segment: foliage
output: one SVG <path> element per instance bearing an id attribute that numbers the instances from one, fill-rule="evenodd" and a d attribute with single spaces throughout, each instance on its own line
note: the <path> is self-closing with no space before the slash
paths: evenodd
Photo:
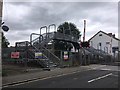
<path id="1" fill-rule="evenodd" d="M 7 48 L 10 43 L 9 42 L 4 35 L 4 33 L 2 33 L 2 48 Z"/>
<path id="2" fill-rule="evenodd" d="M 80 31 L 79 30 L 76 26 L 76 25 L 72 23 L 64 22 L 64 23 L 58 26 L 57 32 L 63 33 L 69 35 L 70 35 L 77 38 L 78 40 L 80 36 Z M 55 48 L 54 46 L 55 50 L 66 50 L 70 51 L 71 50 L 73 46 L 72 43 L 70 43 L 68 42 L 55 40 L 54 43 Z M 76 49 L 76 46 L 75 47 Z"/>
<path id="3" fill-rule="evenodd" d="M 66 50 L 70 51 L 72 47 L 71 43 L 66 42 L 62 41 L 55 40 L 54 42 L 54 46 L 55 50 Z"/>
<path id="4" fill-rule="evenodd" d="M 72 23 L 64 22 L 63 24 L 59 25 L 58 30 L 57 31 L 61 33 L 63 33 L 74 36 L 75 38 L 76 36 L 78 40 L 80 36 L 80 31 L 79 30 L 76 26 L 76 25 Z"/>

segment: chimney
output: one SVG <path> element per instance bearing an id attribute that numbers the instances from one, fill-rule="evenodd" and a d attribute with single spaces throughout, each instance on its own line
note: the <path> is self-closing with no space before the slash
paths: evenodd
<path id="1" fill-rule="evenodd" d="M 111 35 L 115 38 L 115 34 Z"/>
<path id="2" fill-rule="evenodd" d="M 108 33 L 109 36 L 112 36 L 112 33 Z"/>

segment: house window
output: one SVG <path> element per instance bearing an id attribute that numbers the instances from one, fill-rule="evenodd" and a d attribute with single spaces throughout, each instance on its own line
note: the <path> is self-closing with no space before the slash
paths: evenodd
<path id="1" fill-rule="evenodd" d="M 97 44 L 97 49 L 100 49 L 101 51 L 102 47 L 102 43 L 101 42 Z"/>
<path id="2" fill-rule="evenodd" d="M 110 44 L 110 42 L 106 42 L 106 44 Z"/>
<path id="3" fill-rule="evenodd" d="M 99 36 L 102 36 L 102 34 L 99 34 Z"/>
<path id="4" fill-rule="evenodd" d="M 101 43 L 99 43 L 99 46 L 101 46 Z"/>

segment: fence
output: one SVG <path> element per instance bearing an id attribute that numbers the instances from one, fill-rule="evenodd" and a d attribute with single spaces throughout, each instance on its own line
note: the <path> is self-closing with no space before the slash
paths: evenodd
<path id="1" fill-rule="evenodd" d="M 44 50 L 44 52 L 43 53 L 50 59 L 57 63 L 62 67 L 67 66 L 74 66 L 85 65 L 94 64 L 98 64 L 110 62 L 114 61 L 114 57 L 110 56 L 111 55 L 107 55 L 103 57 L 99 56 L 101 55 L 96 55 L 88 52 L 82 49 L 80 49 L 79 52 L 62 51 L 60 50 L 54 50 L 54 52 L 48 51 L 49 50 Z M 19 64 L 21 63 L 22 64 L 26 61 L 24 55 L 26 53 L 22 53 L 21 52 L 20 57 L 19 59 L 12 59 L 11 56 L 11 52 L 14 52 L 15 50 L 15 48 L 4 48 L 2 51 L 2 63 L 11 63 L 15 64 L 19 63 Z M 117 60 L 115 61 L 120 61 L 120 50 L 117 57 Z M 53 54 L 55 54 L 54 58 L 53 55 Z M 49 53 L 50 52 L 52 53 Z M 34 56 L 34 53 L 33 54 Z"/>

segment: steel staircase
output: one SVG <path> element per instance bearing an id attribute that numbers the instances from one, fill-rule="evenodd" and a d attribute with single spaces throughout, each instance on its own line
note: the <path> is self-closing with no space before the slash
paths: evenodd
<path id="1" fill-rule="evenodd" d="M 38 34 L 32 33 L 30 36 L 30 42 L 26 41 L 28 42 L 24 42 L 22 43 L 26 43 L 24 47 L 23 46 L 17 47 L 17 49 L 21 49 L 17 51 L 20 51 L 22 48 L 22 50 L 27 50 L 27 53 L 28 62 L 30 61 L 34 61 L 38 62 L 41 66 L 45 68 L 48 67 L 48 68 L 50 67 L 59 66 L 60 64 L 60 60 L 61 62 L 60 58 L 57 57 L 53 52 L 48 49 L 48 43 L 52 40 L 58 40 L 70 42 L 79 42 L 76 40 L 78 40 L 77 38 L 70 35 L 67 35 L 59 32 L 53 32 L 47 31 L 47 27 L 45 26 L 44 26 L 40 28 L 40 34 Z M 41 58 L 35 58 L 35 53 L 37 52 L 42 53 L 43 57 Z M 46 32 L 47 33 L 41 34 L 41 30 L 42 28 L 46 28 Z M 39 35 L 38 37 L 32 40 L 32 35 Z M 50 24 L 48 28 L 49 28 L 50 31 L 50 26 L 51 26 L 55 26 L 55 27 L 54 31 L 56 30 L 56 27 L 55 24 L 51 24 L 51 25 Z M 25 55 L 25 51 L 24 52 Z M 27 46 L 27 49 L 26 48 Z M 26 56 L 25 57 L 26 59 Z"/>
<path id="2" fill-rule="evenodd" d="M 35 50 L 37 50 L 38 52 L 42 52 L 46 57 L 49 60 L 49 64 L 53 64 L 53 65 L 50 65 L 51 68 L 52 66 L 59 66 L 60 59 L 55 55 L 49 49 L 47 49 L 47 47 L 44 46 L 47 46 L 48 43 L 49 43 L 49 41 L 51 41 L 53 39 L 54 36 L 54 34 L 53 34 L 54 32 L 51 33 L 47 33 L 47 34 L 46 33 L 35 39 L 30 42 L 33 48 L 34 47 Z M 43 38 L 41 40 L 39 40 L 41 37 Z M 54 64 L 53 64 L 54 63 Z"/>
<path id="3" fill-rule="evenodd" d="M 88 48 L 84 48 L 87 50 L 92 53 L 92 54 L 102 56 L 100 57 L 105 57 L 106 55 L 110 55 L 109 54 L 101 50 L 96 49 L 92 47 Z"/>
<path id="4" fill-rule="evenodd" d="M 107 53 L 101 50 L 96 49 L 92 47 L 89 48 L 85 48 L 85 50 L 89 51 L 91 55 L 91 62 L 93 63 L 97 63 L 110 62 L 111 61 L 110 57 L 112 56 Z M 98 59 L 99 56 L 99 61 Z"/>

